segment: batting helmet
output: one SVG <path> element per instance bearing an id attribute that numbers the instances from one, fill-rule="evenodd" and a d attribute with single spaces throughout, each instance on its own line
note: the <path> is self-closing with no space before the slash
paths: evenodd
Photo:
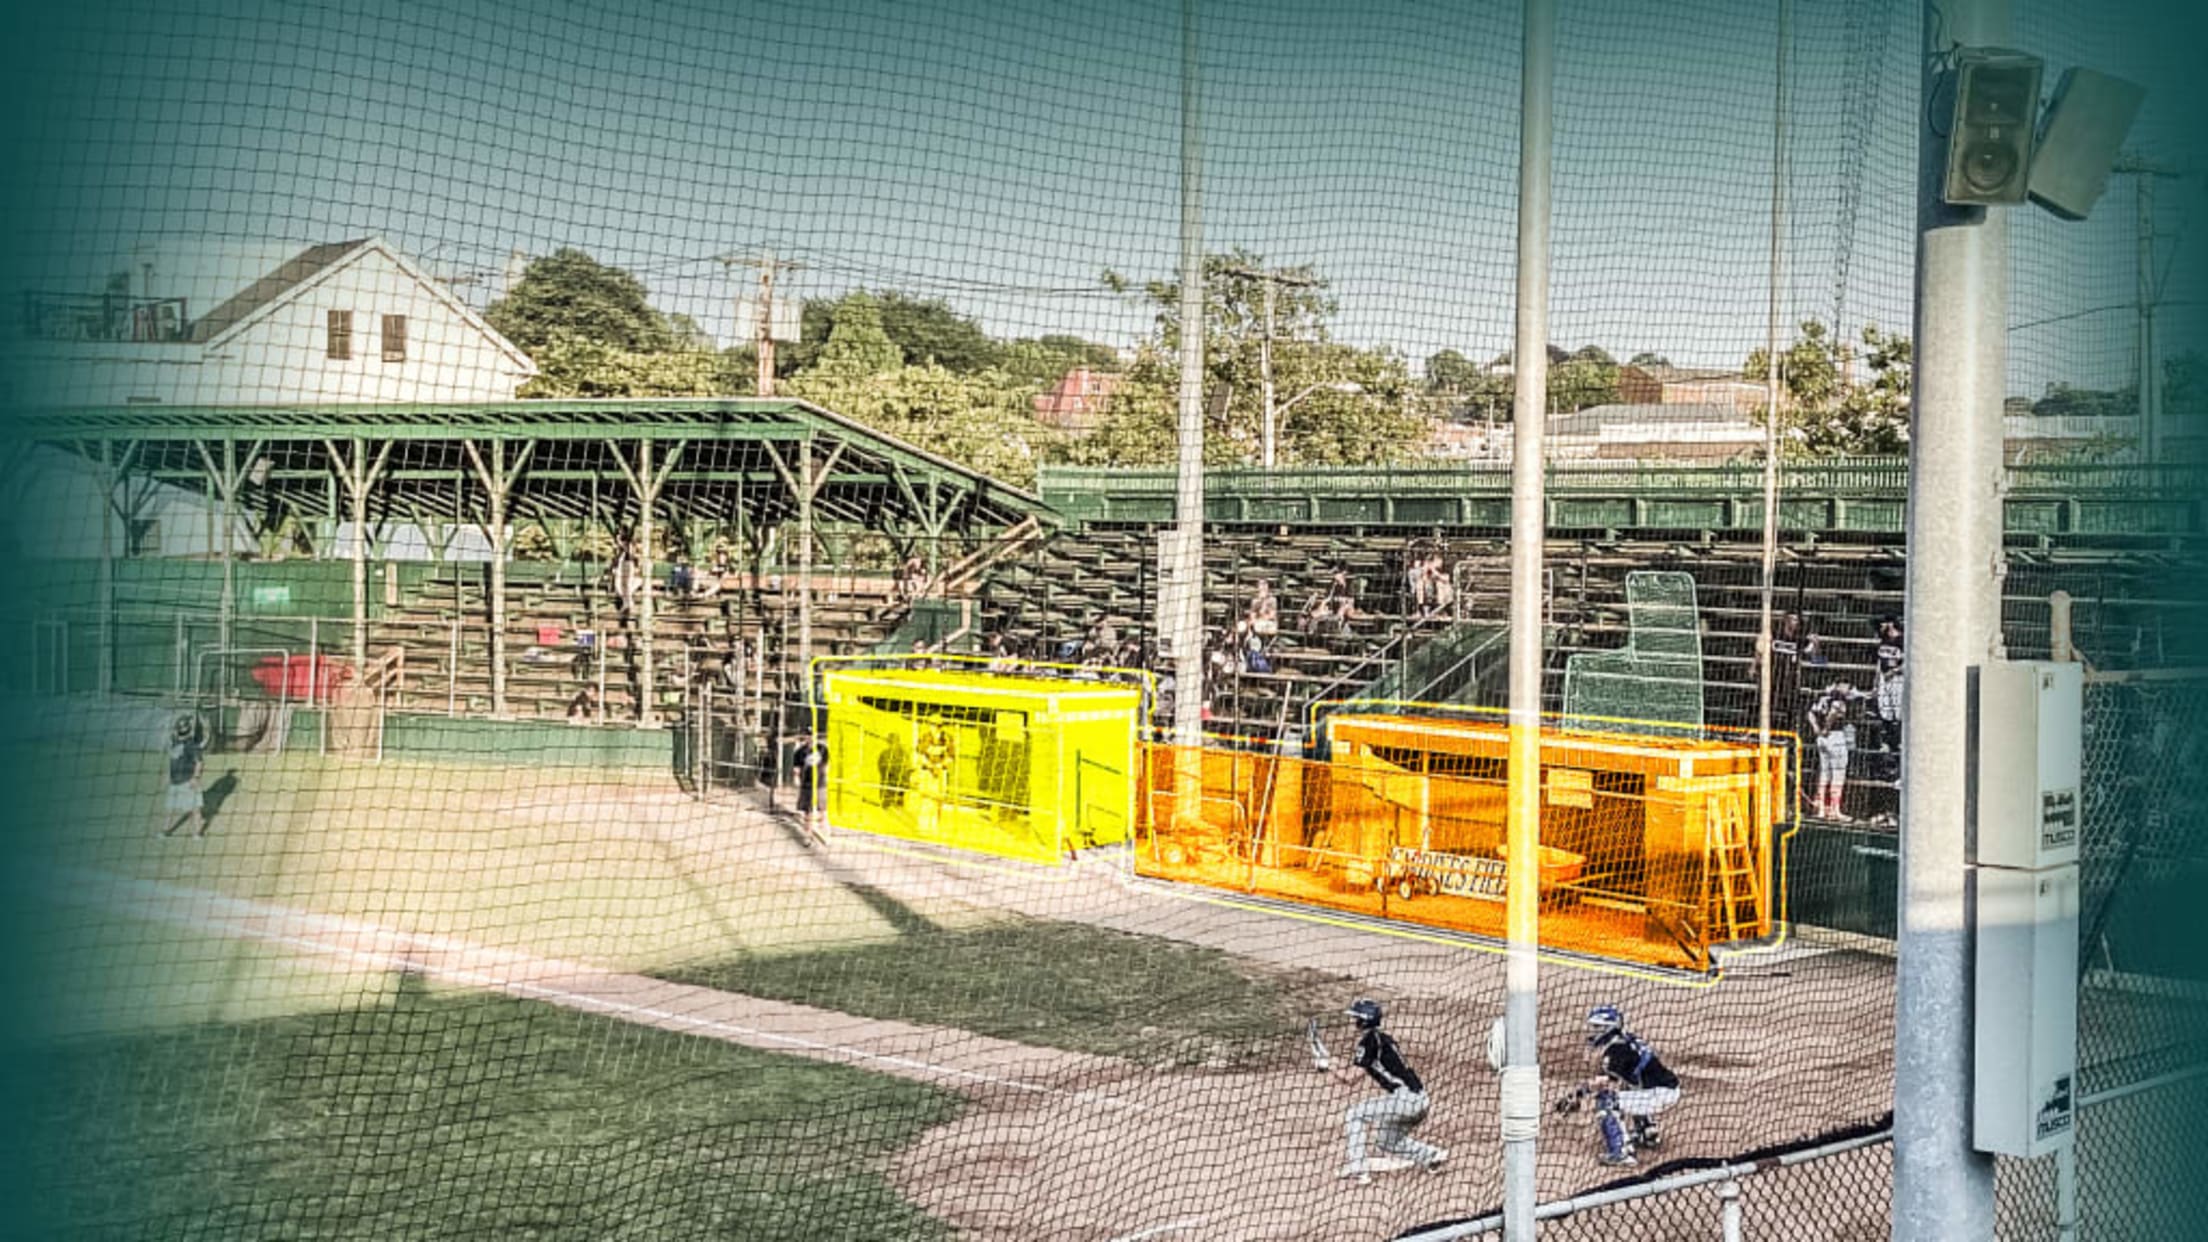
<path id="1" fill-rule="evenodd" d="M 1595 1047 L 1602 1047 L 1622 1033 L 1625 1025 L 1625 1015 L 1620 1007 L 1613 1005 L 1603 1005 L 1592 1008 L 1587 1015 L 1587 1022 L 1590 1032 L 1588 1042 Z"/>
<path id="2" fill-rule="evenodd" d="M 1383 1017 L 1382 1007 L 1375 1001 L 1368 999 L 1358 999 L 1344 1012 L 1355 1020 L 1360 1028 L 1376 1028 L 1381 1024 Z"/>

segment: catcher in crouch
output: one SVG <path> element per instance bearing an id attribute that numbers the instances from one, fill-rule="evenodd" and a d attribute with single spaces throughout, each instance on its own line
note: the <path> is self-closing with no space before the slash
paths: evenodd
<path id="1" fill-rule="evenodd" d="M 1557 1104 L 1558 1113 L 1577 1111 L 1587 1098 L 1595 1099 L 1599 1130 L 1604 1146 L 1603 1163 L 1619 1167 L 1636 1164 L 1635 1148 L 1656 1148 L 1661 1140 L 1655 1117 L 1680 1099 L 1679 1080 L 1645 1040 L 1625 1029 L 1625 1016 L 1619 1006 L 1605 1005 L 1592 1008 L 1588 1015 L 1589 1043 L 1603 1071 Z"/>
<path id="2" fill-rule="evenodd" d="M 1377 1129 L 1377 1146 L 1388 1155 L 1430 1170 L 1438 1170 L 1447 1157 L 1447 1150 L 1412 1139 L 1408 1134 L 1428 1116 L 1429 1102 L 1420 1077 L 1406 1064 L 1394 1039 L 1380 1029 L 1383 1018 L 1382 1006 L 1370 999 L 1358 999 L 1345 1012 L 1356 1021 L 1360 1033 L 1350 1066 L 1335 1070 L 1322 1047 L 1314 1041 L 1315 1068 L 1345 1082 L 1355 1082 L 1355 1070 L 1361 1069 L 1387 1093 L 1352 1104 L 1344 1115 L 1348 1159 L 1341 1175 L 1367 1185 L 1372 1180 L 1364 1153 L 1367 1126 Z"/>

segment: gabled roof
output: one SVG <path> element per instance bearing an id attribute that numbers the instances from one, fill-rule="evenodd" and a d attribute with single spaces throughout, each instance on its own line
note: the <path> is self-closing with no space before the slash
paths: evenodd
<path id="1" fill-rule="evenodd" d="M 1636 371 L 1661 384 L 1688 382 L 1704 382 L 1720 380 L 1732 380 L 1750 382 L 1737 369 L 1680 367 L 1669 364 L 1629 364 L 1625 368 Z"/>
<path id="2" fill-rule="evenodd" d="M 381 253 L 474 330 L 482 334 L 529 376 L 538 372 L 533 360 L 440 282 L 379 236 L 309 246 L 193 323 L 189 341 L 215 348 L 278 308 L 320 284 L 369 253 Z"/>
<path id="3" fill-rule="evenodd" d="M 193 323 L 188 338 L 191 342 L 203 344 L 211 342 L 270 307 L 285 300 L 296 290 L 335 265 L 349 254 L 367 244 L 367 238 L 320 244 L 309 247 L 234 295 Z"/>

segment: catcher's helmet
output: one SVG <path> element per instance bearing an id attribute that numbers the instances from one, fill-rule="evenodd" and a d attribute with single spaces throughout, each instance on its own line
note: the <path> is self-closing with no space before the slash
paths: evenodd
<path id="1" fill-rule="evenodd" d="M 1623 1033 L 1625 1016 L 1621 1008 L 1614 1005 L 1603 1005 L 1592 1008 L 1587 1015 L 1587 1022 L 1590 1032 L 1588 1041 L 1590 1045 L 1598 1048 L 1602 1047 Z"/>
<path id="2" fill-rule="evenodd" d="M 172 737 L 180 741 L 191 737 L 196 733 L 198 726 L 196 717 L 190 714 L 181 714 L 175 717 L 172 726 Z"/>
<path id="3" fill-rule="evenodd" d="M 1355 1019 L 1360 1028 L 1375 1028 L 1381 1024 L 1383 1017 L 1382 1007 L 1375 1001 L 1368 999 L 1359 999 L 1349 1006 L 1345 1013 Z"/>

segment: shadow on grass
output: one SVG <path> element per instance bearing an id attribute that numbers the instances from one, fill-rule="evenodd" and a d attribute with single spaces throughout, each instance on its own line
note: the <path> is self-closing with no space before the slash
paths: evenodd
<path id="1" fill-rule="evenodd" d="M 235 769 L 226 772 L 202 792 L 202 825 L 211 826 L 224 805 L 239 787 L 239 779 Z"/>
<path id="2" fill-rule="evenodd" d="M 525 1237 L 942 1238 L 947 1231 L 897 1194 L 882 1176 L 889 1155 L 958 1113 L 959 1097 L 931 1086 L 499 996 L 441 994 L 411 979 L 383 1006 L 72 1043 L 35 1056 L 35 1142 L 16 1147 L 17 1173 L 43 1189 L 39 1223 L 59 1236 Z"/>
<path id="3" fill-rule="evenodd" d="M 886 913 L 901 934 L 896 939 L 776 955 L 688 963 L 651 972 L 663 979 L 869 1017 L 953 1028 L 1008 1040 L 1165 1066 L 1238 1067 L 1299 1053 L 1304 1017 L 1338 1001 L 1341 981 L 1315 972 L 1288 972 L 1205 946 L 1071 923 L 1018 919 L 965 928 L 947 928 L 924 922 L 908 927 Z"/>

